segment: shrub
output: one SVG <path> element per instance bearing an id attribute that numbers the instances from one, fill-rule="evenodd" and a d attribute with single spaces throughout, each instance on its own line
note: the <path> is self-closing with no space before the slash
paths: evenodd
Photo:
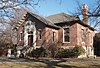
<path id="1" fill-rule="evenodd" d="M 42 56 L 43 54 L 44 56 L 45 50 L 42 46 L 41 48 L 37 48 L 32 51 L 31 53 L 32 57 L 36 57 L 37 58 Z"/>
<path id="2" fill-rule="evenodd" d="M 78 57 L 80 55 L 85 54 L 85 49 L 81 46 L 77 46 L 73 48 L 74 56 L 74 57 Z"/>
<path id="3" fill-rule="evenodd" d="M 59 50 L 57 54 L 56 53 L 56 58 L 75 58 L 82 54 L 86 53 L 85 52 L 84 48 L 81 46 L 77 46 L 72 49 L 63 49 Z"/>
<path id="4" fill-rule="evenodd" d="M 69 58 L 73 56 L 73 50 L 71 49 L 63 49 L 57 52 L 59 53 L 55 56 L 58 58 Z"/>

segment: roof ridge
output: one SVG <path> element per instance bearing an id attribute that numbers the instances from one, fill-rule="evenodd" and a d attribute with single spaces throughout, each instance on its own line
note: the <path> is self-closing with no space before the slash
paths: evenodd
<path id="1" fill-rule="evenodd" d="M 47 16 L 46 18 L 52 16 L 61 15 L 62 14 L 72 16 L 63 12 L 60 13 L 59 13 Z"/>

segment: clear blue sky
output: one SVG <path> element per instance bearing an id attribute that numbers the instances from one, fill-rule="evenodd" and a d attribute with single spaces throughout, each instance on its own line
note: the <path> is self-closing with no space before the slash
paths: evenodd
<path id="1" fill-rule="evenodd" d="M 64 12 L 68 14 L 71 14 L 68 12 L 74 12 L 77 6 L 77 4 L 75 0 L 41 0 L 39 3 L 39 6 L 36 6 L 35 8 L 38 14 L 39 12 L 40 15 L 47 16 L 59 13 Z M 84 4 L 87 4 L 89 7 L 89 5 L 93 5 L 95 2 L 95 0 L 77 0 Z M 61 3 L 59 2 L 61 1 Z"/>

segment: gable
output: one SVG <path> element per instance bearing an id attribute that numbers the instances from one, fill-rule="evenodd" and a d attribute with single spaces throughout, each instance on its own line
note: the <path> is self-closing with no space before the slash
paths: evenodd
<path id="1" fill-rule="evenodd" d="M 26 20 L 26 22 L 29 21 L 31 21 L 33 26 L 34 24 L 37 29 L 41 29 L 45 28 L 46 25 L 39 20 L 37 18 L 30 15 L 29 14 Z"/>
<path id="2" fill-rule="evenodd" d="M 32 16 L 30 17 L 38 20 L 42 22 L 41 23 L 45 24 L 46 26 L 59 29 L 60 27 L 57 26 L 50 21 L 43 17 L 36 14 L 34 14 L 30 12 L 31 13 L 27 13 L 29 18 L 30 16 Z"/>

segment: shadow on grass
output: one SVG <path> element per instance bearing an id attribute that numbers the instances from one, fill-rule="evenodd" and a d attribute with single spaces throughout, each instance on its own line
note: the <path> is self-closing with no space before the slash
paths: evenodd
<path id="1" fill-rule="evenodd" d="M 80 64 L 81 64 L 81 62 L 77 62 L 78 64 L 77 65 L 70 64 L 71 65 L 67 64 L 67 62 L 65 60 L 62 60 L 62 61 L 39 60 L 41 59 L 37 60 L 35 59 L 34 61 L 36 62 L 40 62 L 46 65 L 46 66 L 43 67 L 42 65 L 39 65 L 39 66 L 35 66 L 36 68 L 41 68 L 42 67 L 42 68 L 58 68 L 59 66 L 60 68 L 100 68 L 100 65 L 99 64 L 95 64 L 98 63 L 98 62 L 95 63 L 95 62 L 91 64 L 91 62 L 86 62 L 86 66 L 81 66 Z M 60 63 L 65 63 L 65 64 L 60 64 Z M 89 65 L 87 63 L 90 63 Z M 33 63 L 34 63 L 34 62 Z M 99 62 L 100 63 L 100 62 Z M 85 64 L 84 65 L 85 65 Z"/>
<path id="2" fill-rule="evenodd" d="M 54 61 L 46 60 L 42 60 L 38 59 L 40 60 L 33 59 L 32 61 L 32 59 L 28 62 L 32 63 L 30 62 L 34 61 L 36 62 L 33 62 L 33 64 L 37 62 L 38 64 L 38 62 L 41 63 L 45 64 L 45 66 L 43 66 L 39 64 L 35 66 L 31 65 L 31 68 L 33 66 L 35 68 L 59 68 L 57 67 L 64 68 L 81 68 L 76 66 L 71 65 L 67 65 L 63 64 L 59 65 L 59 63 L 65 62 L 67 61 L 62 60 L 64 61 L 56 61 L 58 62 Z M 30 68 L 30 65 L 29 66 Z M 83 68 L 84 68 L 84 67 L 83 66 Z"/>
<path id="3" fill-rule="evenodd" d="M 58 64 L 63 62 L 47 62 L 49 63 L 43 62 L 44 63 L 47 65 L 47 68 L 59 68 L 57 67 L 64 68 L 100 68 L 100 65 L 98 64 L 94 64 L 83 66 L 80 65 L 82 63 L 79 63 L 79 65 L 74 65 L 72 64 L 73 65 L 69 65 L 65 62 L 67 64 Z"/>
<path id="4" fill-rule="evenodd" d="M 26 59 L 26 60 L 21 62 L 19 60 L 18 62 L 12 62 L 12 65 L 9 65 L 9 63 L 7 63 L 5 64 L 3 63 L 4 65 L 10 66 L 8 68 L 58 68 L 59 67 L 59 68 L 100 68 L 100 62 L 84 62 L 84 61 L 81 61 L 81 62 L 76 62 L 74 63 L 74 62 L 70 63 L 70 62 L 66 62 L 66 60 L 62 60 L 60 59 L 61 61 L 59 61 L 58 60 L 56 61 L 56 60 L 50 60 L 50 59 Z M 84 65 L 81 65 L 81 64 L 84 64 Z M 86 63 L 84 64 L 84 63 Z M 85 65 L 85 64 L 87 64 Z M 84 62 L 84 63 L 83 62 Z M 76 64 L 75 63 L 76 63 Z M 13 67 L 12 67 L 13 66 Z"/>
<path id="5" fill-rule="evenodd" d="M 89 67 L 94 68 L 100 68 L 100 65 L 94 64 L 96 65 L 92 65 Z"/>
<path id="6" fill-rule="evenodd" d="M 60 68 L 76 68 L 76 66 L 70 66 L 70 65 L 57 65 L 62 62 L 49 62 L 49 63 L 45 63 L 47 66 L 46 66 L 47 68 L 58 68 L 59 66 Z M 43 62 L 44 63 L 44 62 Z"/>

